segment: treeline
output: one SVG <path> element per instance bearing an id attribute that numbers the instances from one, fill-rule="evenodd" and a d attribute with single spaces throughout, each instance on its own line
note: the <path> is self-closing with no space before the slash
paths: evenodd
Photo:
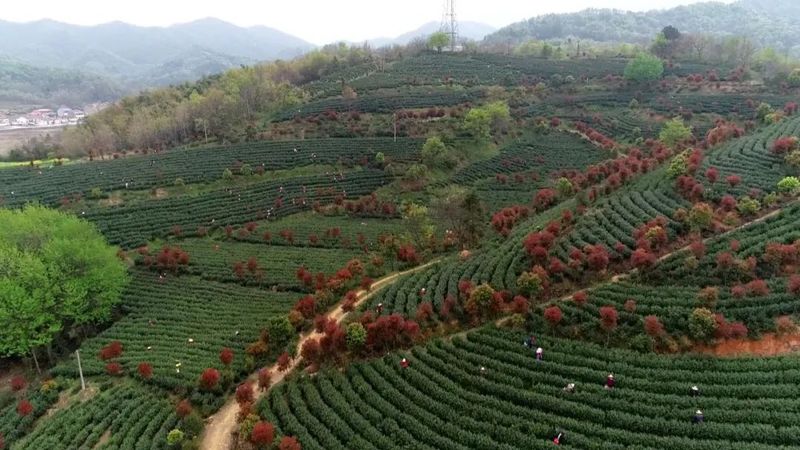
<path id="1" fill-rule="evenodd" d="M 368 47 L 351 47 L 341 44 L 329 46 L 291 61 L 280 61 L 244 67 L 201 79 L 197 82 L 146 91 L 134 96 L 127 97 L 99 113 L 88 118 L 85 125 L 65 130 L 58 151 L 64 157 L 86 156 L 104 158 L 115 152 L 142 149 L 162 149 L 197 142 L 232 143 L 256 139 L 260 127 L 274 112 L 302 103 L 307 95 L 299 86 L 346 67 L 363 63 L 374 58 Z"/>

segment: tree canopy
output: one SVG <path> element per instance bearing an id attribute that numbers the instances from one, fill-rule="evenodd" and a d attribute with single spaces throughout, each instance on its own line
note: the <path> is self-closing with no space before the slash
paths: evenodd
<path id="1" fill-rule="evenodd" d="M 128 279 L 126 268 L 117 256 L 115 248 L 109 246 L 93 225 L 75 217 L 39 206 L 29 206 L 21 210 L 0 210 L 0 273 L 0 356 L 24 355 L 41 346 L 49 345 L 56 336 L 86 325 L 102 323 L 110 319 L 113 305 L 117 304 Z"/>
<path id="2" fill-rule="evenodd" d="M 644 82 L 657 80 L 662 77 L 664 70 L 663 62 L 656 56 L 646 53 L 642 53 L 629 62 L 624 71 L 624 75 L 627 80 L 638 82 Z"/>
<path id="3" fill-rule="evenodd" d="M 443 32 L 437 32 L 430 35 L 428 42 L 429 47 L 434 48 L 440 53 L 444 47 L 450 45 L 450 36 Z"/>
<path id="4" fill-rule="evenodd" d="M 500 130 L 511 118 L 508 103 L 501 101 L 497 101 L 480 107 L 471 109 L 467 114 L 464 125 L 467 131 L 471 133 L 477 140 L 487 140 L 491 137 L 492 133 Z"/>

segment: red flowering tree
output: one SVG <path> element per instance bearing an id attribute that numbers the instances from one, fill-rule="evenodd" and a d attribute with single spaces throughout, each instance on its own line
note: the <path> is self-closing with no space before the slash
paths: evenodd
<path id="1" fill-rule="evenodd" d="M 654 265 L 656 261 L 656 257 L 646 249 L 640 248 L 632 253 L 630 259 L 632 266 L 638 269 L 646 269 Z"/>
<path id="2" fill-rule="evenodd" d="M 277 359 L 278 369 L 281 373 L 282 372 L 286 371 L 289 367 L 291 363 L 291 358 L 287 352 L 283 352 Z"/>
<path id="3" fill-rule="evenodd" d="M 122 356 L 123 348 L 121 341 L 113 341 L 100 349 L 99 358 L 104 361 Z"/>
<path id="4" fill-rule="evenodd" d="M 235 393 L 237 403 L 241 405 L 247 403 L 252 403 L 254 399 L 253 385 L 251 381 L 246 381 L 237 386 Z"/>
<path id="5" fill-rule="evenodd" d="M 11 389 L 15 392 L 21 391 L 21 390 L 25 388 L 26 384 L 26 382 L 25 378 L 19 375 L 12 377 L 10 381 Z"/>
<path id="6" fill-rule="evenodd" d="M 28 400 L 23 398 L 18 402 L 16 410 L 19 416 L 25 417 L 29 415 L 33 412 L 34 408 L 32 404 Z"/>
<path id="7" fill-rule="evenodd" d="M 183 399 L 177 404 L 176 409 L 176 415 L 181 419 L 186 417 L 191 414 L 193 408 L 192 407 L 191 402 L 187 399 Z"/>
<path id="8" fill-rule="evenodd" d="M 319 363 L 322 356 L 321 348 L 319 340 L 315 339 L 308 339 L 302 346 L 301 351 L 301 355 L 304 360 L 310 364 L 314 364 Z"/>
<path id="9" fill-rule="evenodd" d="M 278 446 L 278 450 L 302 450 L 302 448 L 296 437 L 286 436 L 281 439 Z"/>
<path id="10" fill-rule="evenodd" d="M 121 364 L 120 364 L 116 362 L 111 362 L 107 364 L 106 363 L 105 369 L 107 374 L 113 376 L 121 376 L 123 372 L 123 368 L 122 368 Z"/>
<path id="11" fill-rule="evenodd" d="M 644 318 L 644 327 L 645 333 L 649 336 L 654 337 L 658 337 L 664 334 L 664 327 L 658 317 L 654 315 L 649 315 Z"/>
<path id="12" fill-rule="evenodd" d="M 574 302 L 579 305 L 582 306 L 586 304 L 588 300 L 588 293 L 585 291 L 580 291 L 575 293 L 574 293 L 572 297 L 573 302 Z"/>
<path id="13" fill-rule="evenodd" d="M 199 380 L 199 386 L 204 390 L 208 391 L 212 390 L 216 388 L 219 382 L 220 378 L 220 374 L 218 370 L 214 368 L 206 368 L 202 373 Z"/>
<path id="14" fill-rule="evenodd" d="M 562 321 L 563 315 L 561 309 L 557 306 L 552 306 L 544 309 L 544 317 L 547 322 L 552 326 L 556 326 Z"/>
<path id="15" fill-rule="evenodd" d="M 789 279 L 787 285 L 787 292 L 793 295 L 800 295 L 800 275 L 792 275 Z"/>
<path id="16" fill-rule="evenodd" d="M 740 176 L 733 174 L 734 175 L 729 175 L 726 179 L 727 183 L 732 187 L 735 187 L 740 184 L 742 180 Z"/>
<path id="17" fill-rule="evenodd" d="M 265 391 L 269 389 L 271 385 L 272 373 L 270 369 L 265 367 L 258 371 L 258 386 L 261 391 Z"/>
<path id="18" fill-rule="evenodd" d="M 222 364 L 226 366 L 230 366 L 234 358 L 234 352 L 229 348 L 223 348 L 219 355 L 219 358 Z"/>
<path id="19" fill-rule="evenodd" d="M 152 365 L 146 362 L 143 362 L 138 365 L 137 370 L 140 377 L 144 380 L 148 380 L 152 377 L 153 371 Z"/>
<path id="20" fill-rule="evenodd" d="M 618 313 L 616 309 L 612 306 L 604 306 L 599 309 L 600 319 L 600 324 L 603 329 L 608 333 L 612 332 L 617 326 L 618 317 Z"/>
<path id="21" fill-rule="evenodd" d="M 275 436 L 275 430 L 273 425 L 267 422 L 259 421 L 253 427 L 250 437 L 250 442 L 254 444 L 258 448 L 268 448 L 273 443 Z"/>

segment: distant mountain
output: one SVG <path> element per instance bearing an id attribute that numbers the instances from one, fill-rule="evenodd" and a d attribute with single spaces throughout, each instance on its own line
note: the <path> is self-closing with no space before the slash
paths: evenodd
<path id="1" fill-rule="evenodd" d="M 417 38 L 423 38 L 440 30 L 441 25 L 439 22 L 431 21 L 414 30 L 393 38 L 379 38 L 367 40 L 372 47 L 380 47 L 388 45 L 405 45 Z M 471 40 L 482 40 L 483 38 L 496 30 L 496 28 L 489 25 L 477 22 L 464 21 L 458 23 L 459 29 L 459 35 L 463 38 Z"/>
<path id="2" fill-rule="evenodd" d="M 26 23 L 0 22 L 0 56 L 5 56 L 28 65 L 57 68 L 72 71 L 77 70 L 109 78 L 132 90 L 157 85 L 192 80 L 230 68 L 259 61 L 294 57 L 314 47 L 308 42 L 271 28 L 261 26 L 248 28 L 239 27 L 217 19 L 204 19 L 193 22 L 165 27 L 143 27 L 117 22 L 88 27 L 72 25 L 48 20 Z"/>
<path id="3" fill-rule="evenodd" d="M 606 9 L 589 9 L 577 13 L 544 15 L 510 25 L 486 37 L 485 42 L 517 44 L 532 39 L 546 40 L 570 37 L 605 42 L 648 43 L 664 26 L 673 25 L 683 32 L 712 34 L 722 36 L 745 36 L 757 43 L 800 56 L 800 29 L 795 22 L 800 16 L 800 2 L 793 0 L 741 0 L 730 4 L 715 2 L 700 3 L 663 10 L 656 10 L 645 12 L 629 12 Z"/>

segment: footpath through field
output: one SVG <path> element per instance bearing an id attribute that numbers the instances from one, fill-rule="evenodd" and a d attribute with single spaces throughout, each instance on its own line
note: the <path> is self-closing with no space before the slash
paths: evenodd
<path id="1" fill-rule="evenodd" d="M 236 429 L 237 423 L 236 419 L 239 408 L 234 396 L 231 397 L 220 410 L 208 418 L 201 440 L 201 450 L 230 450 L 232 446 L 232 434 Z M 425 264 L 402 272 L 392 274 L 378 280 L 372 284 L 369 291 L 365 290 L 359 291 L 357 295 L 356 308 L 370 298 L 383 287 L 391 284 L 400 277 L 422 270 L 441 261 L 437 259 Z M 292 359 L 289 368 L 282 372 L 278 370 L 277 363 L 269 368 L 272 375 L 270 387 L 283 380 L 286 375 L 294 370 L 303 359 L 298 353 L 296 357 Z M 328 319 L 339 322 L 347 315 L 340 303 L 325 315 Z M 300 336 L 297 346 L 298 351 L 308 339 L 321 338 L 322 334 L 313 331 Z M 264 393 L 256 387 L 254 401 L 258 400 Z M 257 372 L 250 376 L 247 380 L 257 381 Z"/>

